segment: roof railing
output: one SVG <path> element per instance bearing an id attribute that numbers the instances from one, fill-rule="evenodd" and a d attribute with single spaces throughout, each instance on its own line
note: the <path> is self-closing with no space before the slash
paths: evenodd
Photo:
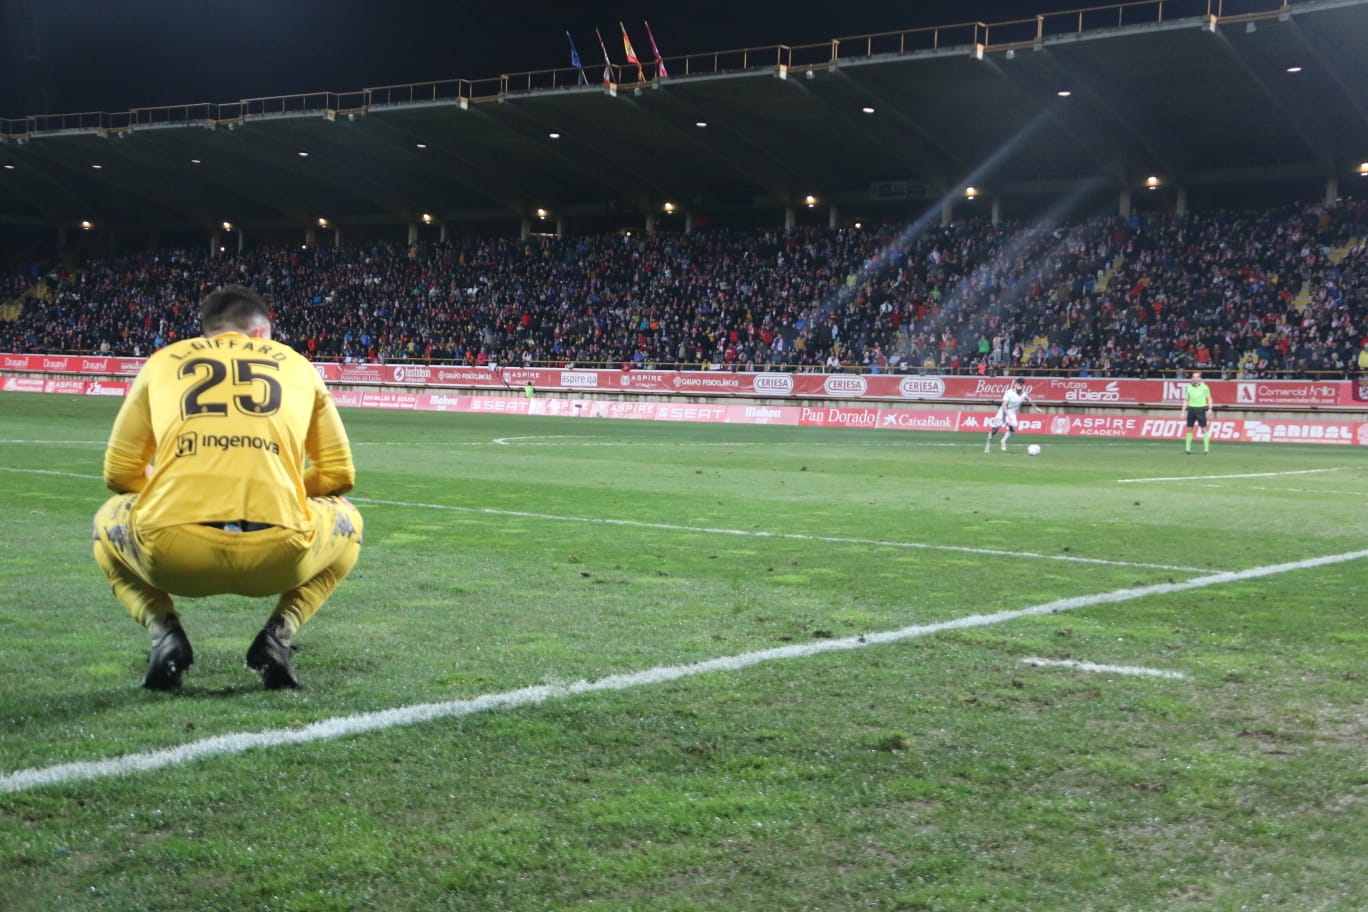
<path id="1" fill-rule="evenodd" d="M 469 99 L 474 93 L 474 83 L 465 79 L 453 79 L 409 84 L 400 84 L 361 89 L 363 109 L 386 107 L 440 104 L 456 104 Z"/>
<path id="2" fill-rule="evenodd" d="M 806 45 L 771 45 L 682 55 L 634 64 L 606 64 L 536 70 L 471 80 L 465 78 L 364 88 L 347 92 L 321 92 L 252 98 L 221 104 L 205 103 L 139 108 L 117 113 L 87 112 L 0 118 L 0 141 L 21 143 L 42 136 L 84 133 L 111 134 L 146 128 L 233 126 L 248 120 L 307 116 L 354 117 L 379 108 L 442 105 L 467 106 L 517 95 L 595 87 L 615 93 L 619 87 L 635 88 L 669 79 L 753 72 L 789 73 L 828 70 L 848 61 L 971 48 L 976 54 L 1041 46 L 1048 39 L 1184 20 L 1236 23 L 1277 18 L 1291 10 L 1290 0 L 1140 0 L 1054 12 L 997 23 L 970 22 L 843 37 Z"/>

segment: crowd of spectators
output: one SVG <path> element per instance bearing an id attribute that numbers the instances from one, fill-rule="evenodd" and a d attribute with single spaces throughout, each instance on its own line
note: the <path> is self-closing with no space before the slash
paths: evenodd
<path id="1" fill-rule="evenodd" d="M 712 230 L 683 234 L 461 239 L 438 245 L 263 246 L 219 254 L 170 250 L 90 261 L 40 278 L 16 274 L 0 278 L 7 300 L 23 300 L 16 320 L 0 320 L 0 351 L 73 352 L 142 356 L 179 337 L 197 332 L 197 301 L 211 288 L 234 282 L 261 289 L 275 308 L 276 336 L 316 360 L 383 361 L 674 368 L 905 371 L 999 373 L 1013 371 L 1102 376 L 1151 376 L 1199 366 L 1227 376 L 1347 376 L 1356 370 L 1368 339 L 1368 205 L 1349 202 L 1246 213 L 1220 212 L 1095 218 L 1070 224 L 958 222 L 943 226 L 889 226 L 879 229 Z"/>

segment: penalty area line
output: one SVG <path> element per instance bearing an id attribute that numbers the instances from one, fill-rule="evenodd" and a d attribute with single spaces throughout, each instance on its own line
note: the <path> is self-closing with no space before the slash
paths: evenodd
<path id="1" fill-rule="evenodd" d="M 598 517 L 581 517 L 452 505 L 388 500 L 351 496 L 350 500 L 356 503 L 405 508 L 441 510 L 492 516 L 506 516 L 551 521 L 609 525 L 706 534 L 861 545 L 967 553 L 988 556 L 1051 560 L 1063 562 L 1163 570 L 1191 573 L 1208 573 L 1210 568 L 1192 567 L 1058 555 L 926 543 L 812 535 L 702 527 Z M 101 476 L 68 472 L 0 466 L 0 471 L 100 480 Z"/>
<path id="2" fill-rule="evenodd" d="M 666 531 L 793 541 L 805 541 L 964 553 L 986 556 L 998 556 L 1111 566 L 1193 573 L 1210 573 L 1210 568 L 1191 567 L 1017 551 L 917 542 L 904 542 L 888 540 L 733 529 L 718 527 L 705 527 L 601 517 L 584 517 L 455 505 L 388 500 L 349 496 L 354 503 L 403 508 L 441 510 L 492 516 L 502 516 L 559 522 L 566 522 L 652 529 Z"/>
<path id="3" fill-rule="evenodd" d="M 1127 484 L 1134 484 L 1177 481 L 1198 481 L 1291 476 L 1325 473 L 1339 471 L 1341 467 L 1320 469 L 1294 470 L 1274 472 L 1234 474 L 1179 476 L 1132 478 L 1118 479 L 1116 483 Z"/>
<path id="4" fill-rule="evenodd" d="M 172 747 L 97 760 L 26 769 L 0 775 L 0 793 L 16 793 L 47 786 L 148 772 L 207 758 L 336 739 L 437 720 L 543 704 L 551 700 L 660 684 L 715 672 L 732 672 L 767 663 L 909 640 L 948 631 L 989 626 L 1025 618 L 1176 593 L 1365 559 L 1368 549 L 1211 575 L 1188 580 L 1059 599 L 1025 608 L 964 617 L 852 637 L 778 647 L 680 665 L 664 666 L 565 684 L 533 686 L 461 700 L 420 704 L 323 720 L 295 729 L 282 729 L 221 735 Z"/>

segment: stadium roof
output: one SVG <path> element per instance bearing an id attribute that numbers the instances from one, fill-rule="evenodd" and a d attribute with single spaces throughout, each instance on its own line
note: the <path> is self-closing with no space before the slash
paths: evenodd
<path id="1" fill-rule="evenodd" d="M 1174 188 L 1283 179 L 1348 181 L 1368 155 L 1368 0 L 1319 0 L 1283 5 L 1273 0 L 1209 0 L 1152 0 L 1001 23 L 973 23 L 839 39 L 808 47 L 772 46 L 666 58 L 667 78 L 656 63 L 613 68 L 606 84 L 599 68 L 546 70 L 498 77 L 105 113 L 34 116 L 0 123 L 0 223 L 71 226 L 88 219 L 103 225 L 153 229 L 213 228 L 226 220 L 248 229 L 312 225 L 322 216 L 339 225 L 465 221 L 529 218 L 540 208 L 559 216 L 659 211 L 667 201 L 692 212 L 766 206 L 804 206 L 807 195 L 846 211 L 881 200 L 934 200 L 972 185 L 991 195 L 1064 194 L 1083 186 L 1140 189 L 1151 176 Z"/>

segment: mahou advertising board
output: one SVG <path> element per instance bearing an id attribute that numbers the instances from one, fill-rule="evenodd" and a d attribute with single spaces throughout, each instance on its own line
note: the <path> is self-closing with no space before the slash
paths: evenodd
<path id="1" fill-rule="evenodd" d="M 483 389 L 521 389 L 529 383 L 542 391 L 778 399 L 971 403 L 999 401 L 1011 380 L 1007 377 L 945 376 L 930 374 L 832 374 L 765 372 L 617 370 L 557 368 L 492 368 L 470 366 L 317 362 L 316 367 L 321 377 L 331 385 L 393 387 L 422 390 L 446 388 Z M 1355 381 L 1263 380 L 1208 380 L 1217 404 L 1245 409 L 1346 409 L 1362 411 L 1368 406 L 1368 377 Z M 1177 405 L 1182 399 L 1184 383 L 1176 379 L 1118 379 L 1075 377 L 1030 377 L 1026 385 L 1032 399 L 1042 404 L 1088 407 Z M 0 354 L 0 372 L 130 377 L 141 367 L 142 359 L 105 357 L 18 354 Z"/>
<path id="2" fill-rule="evenodd" d="M 804 406 L 681 403 L 647 399 L 617 401 L 560 397 L 535 398 L 427 393 L 399 396 L 379 390 L 336 390 L 333 397 L 340 407 L 377 408 L 408 408 L 425 411 L 555 416 L 560 417 L 773 425 L 903 431 L 985 432 L 995 409 L 961 410 L 934 410 L 899 407 Z M 1186 423 L 1178 416 L 1096 415 L 1054 411 L 1020 416 L 1020 433 L 1029 436 L 1177 440 Z M 1214 419 L 1210 426 L 1212 439 L 1222 442 L 1289 443 L 1368 446 L 1368 421 L 1315 421 L 1290 417 L 1274 419 Z"/>
<path id="3" fill-rule="evenodd" d="M 492 369 L 472 367 L 318 363 L 319 374 L 334 387 L 334 399 L 340 407 L 641 420 L 724 423 L 919 431 L 983 433 L 1010 379 L 921 375 L 884 375 L 623 371 L 554 369 Z M 1173 440 L 1184 430 L 1179 410 L 1183 385 L 1178 381 L 1074 378 L 1032 378 L 1027 391 L 1050 412 L 1021 415 L 1022 434 L 1071 437 Z M 1211 381 L 1216 403 L 1230 408 L 1288 410 L 1287 418 L 1226 419 L 1217 411 L 1210 428 L 1214 440 L 1229 442 L 1302 443 L 1368 447 L 1368 422 L 1358 420 L 1368 399 L 1363 390 L 1351 382 L 1269 381 Z M 142 359 L 36 355 L 0 355 L 0 369 L 20 375 L 0 377 L 0 391 L 123 397 Z M 1311 420 L 1295 411 L 1353 409 L 1343 420 Z M 1173 406 L 1171 414 L 1124 414 L 1125 406 Z M 624 400 L 577 398 L 574 394 L 630 393 L 643 395 Z M 556 396 L 507 395 L 531 383 L 535 390 L 556 391 Z M 727 395 L 770 400 L 767 404 L 726 402 Z M 916 404 L 937 401 L 963 408 L 918 409 Z M 1085 414 L 1075 408 L 1104 405 L 1116 412 Z M 714 399 L 707 403 L 684 401 L 684 395 Z M 824 398 L 841 401 L 827 406 L 813 402 Z M 503 395 L 480 395 L 493 388 Z"/>
<path id="4" fill-rule="evenodd" d="M 570 368 L 480 368 L 476 366 L 428 364 L 338 364 L 320 361 L 315 365 L 320 376 L 330 384 L 347 387 L 466 388 L 479 391 L 532 386 L 544 391 L 623 392 L 700 397 L 743 397 L 749 399 L 873 399 L 906 402 L 998 402 L 1011 382 L 1010 377 L 946 376 L 918 373 L 907 375 L 861 375 L 857 373 L 807 373 L 703 371 L 604 371 Z M 1208 380 L 1217 404 L 1245 409 L 1363 409 L 1368 403 L 1368 379 L 1357 380 Z M 1113 380 L 1106 377 L 1028 377 L 1025 388 L 1035 402 L 1067 406 L 1140 406 L 1173 405 L 1182 401 L 1183 380 Z M 142 367 L 142 358 L 59 356 L 52 354 L 0 354 L 0 372 L 131 377 Z"/>
<path id="5" fill-rule="evenodd" d="M 937 431 L 983 433 L 994 410 L 988 405 L 975 410 L 935 410 L 888 406 L 709 404 L 680 402 L 667 399 L 606 400 L 559 397 L 488 396 L 439 392 L 415 393 L 382 388 L 335 389 L 333 398 L 340 407 L 467 413 L 534 415 L 562 417 L 846 428 L 895 431 Z M 1368 421 L 1315 421 L 1290 417 L 1274 419 L 1214 419 L 1211 424 L 1212 439 L 1225 442 L 1300 443 L 1368 446 Z M 1175 416 L 1097 415 L 1063 412 L 1021 415 L 1020 432 L 1027 435 L 1175 440 L 1183 430 L 1183 421 Z M 129 383 L 95 380 L 0 377 L 0 391 L 112 396 L 125 396 Z"/>
<path id="6" fill-rule="evenodd" d="M 422 388 L 447 387 L 520 389 L 529 383 L 539 390 L 778 399 L 891 400 L 910 402 L 998 402 L 1011 382 L 1009 377 L 832 374 L 765 372 L 614 370 L 530 368 L 502 368 L 320 363 L 316 366 L 326 382 L 343 385 L 397 385 Z M 1368 385 L 1342 381 L 1246 380 L 1208 381 L 1218 404 L 1251 409 L 1364 409 L 1368 404 Z M 1038 377 L 1027 379 L 1027 390 L 1038 403 L 1092 407 L 1175 405 L 1182 401 L 1184 382 L 1177 380 Z"/>

